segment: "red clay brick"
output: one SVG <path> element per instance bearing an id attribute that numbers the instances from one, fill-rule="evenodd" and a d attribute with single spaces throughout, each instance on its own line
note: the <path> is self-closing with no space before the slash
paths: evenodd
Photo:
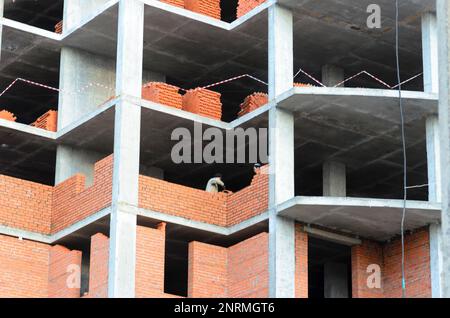
<path id="1" fill-rule="evenodd" d="M 153 102 L 158 103 L 179 109 L 182 109 L 182 97 L 179 93 L 180 88 L 175 86 L 164 83 L 158 82 L 151 82 L 144 85 L 142 91 L 142 98 Z"/>
<path id="2" fill-rule="evenodd" d="M 1 110 L 0 113 L 0 119 L 2 119 L 15 122 L 17 118 L 16 118 L 14 114 L 6 110 Z"/>
<path id="3" fill-rule="evenodd" d="M 30 125 L 32 126 L 49 131 L 57 132 L 57 116 L 58 112 L 54 110 L 50 110 L 38 118 L 35 122 Z"/>
<path id="4" fill-rule="evenodd" d="M 220 120 L 222 116 L 222 111 L 221 94 L 213 91 L 201 88 L 198 88 L 187 91 L 183 98 L 183 110 L 207 117 L 218 120 Z"/>

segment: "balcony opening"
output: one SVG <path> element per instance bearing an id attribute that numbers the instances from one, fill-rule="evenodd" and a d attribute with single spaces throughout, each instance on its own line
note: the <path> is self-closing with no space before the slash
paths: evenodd
<path id="1" fill-rule="evenodd" d="M 309 238 L 308 247 L 308 286 L 309 298 L 317 299 L 330 298 L 351 298 L 351 249 L 350 247 L 314 238 Z"/>

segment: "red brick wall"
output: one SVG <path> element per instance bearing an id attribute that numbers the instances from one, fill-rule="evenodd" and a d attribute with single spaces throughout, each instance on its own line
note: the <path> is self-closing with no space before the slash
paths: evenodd
<path id="1" fill-rule="evenodd" d="M 108 295 L 108 273 L 109 251 L 109 238 L 101 233 L 94 235 L 91 239 L 90 264 L 89 273 L 89 289 L 88 298 L 106 298 Z"/>
<path id="2" fill-rule="evenodd" d="M 370 289 L 367 285 L 367 280 L 369 276 L 367 269 L 370 264 L 377 264 L 382 266 L 383 262 L 383 251 L 381 246 L 377 242 L 363 241 L 363 244 L 352 247 L 352 294 L 353 298 L 379 298 L 383 297 L 383 293 L 382 289 Z"/>
<path id="3" fill-rule="evenodd" d="M 429 233 L 428 229 L 423 229 L 405 237 L 405 260 L 406 282 L 406 296 L 409 298 L 427 298 L 431 297 L 431 278 Z M 383 247 L 384 259 L 384 296 L 388 298 L 401 298 L 401 242 L 399 239 L 387 244 Z"/>
<path id="4" fill-rule="evenodd" d="M 2 119 L 15 122 L 17 118 L 16 118 L 14 114 L 10 112 L 5 110 L 1 110 L 0 113 L 0 119 Z"/>
<path id="5" fill-rule="evenodd" d="M 267 298 L 269 294 L 268 290 L 269 286 L 268 279 L 269 279 L 268 268 L 268 233 L 262 233 L 258 235 L 231 247 L 228 250 L 228 297 L 245 298 Z"/>
<path id="6" fill-rule="evenodd" d="M 201 190 L 190 188 L 154 178 L 141 176 L 140 179 L 139 206 L 146 209 L 187 218 L 194 220 L 218 225 L 222 226 L 226 226 L 226 194 L 222 193 L 214 194 Z"/>
<path id="7" fill-rule="evenodd" d="M 141 176 L 140 179 L 139 206 L 146 209 L 217 225 L 222 226 L 228 226 L 240 223 L 267 210 L 268 202 L 268 174 L 260 173 L 254 177 L 250 186 L 238 192 L 232 194 L 218 193 L 214 194 L 201 190 L 170 183 L 165 181 L 149 177 Z"/>
<path id="8" fill-rule="evenodd" d="M 227 199 L 227 216 L 228 214 L 227 225 L 229 226 L 237 224 L 266 211 L 268 207 L 268 189 L 269 175 L 261 171 L 254 176 L 250 186 L 230 195 Z"/>
<path id="9" fill-rule="evenodd" d="M 32 126 L 49 131 L 56 132 L 57 130 L 57 122 L 58 112 L 54 110 L 50 110 L 38 118 L 35 122 L 30 125 Z"/>
<path id="10" fill-rule="evenodd" d="M 227 265 L 228 252 L 226 248 L 211 245 L 198 242 L 190 242 L 189 247 L 188 285 L 188 297 L 195 298 L 222 298 L 227 297 L 228 272 Z"/>
<path id="11" fill-rule="evenodd" d="M 164 293 L 164 277 L 165 255 L 165 223 L 162 223 L 155 229 L 137 226 L 136 261 L 136 297 L 146 298 L 165 297 L 177 297 Z M 109 251 L 109 238 L 102 234 L 95 234 L 91 240 L 91 251 L 88 298 L 105 298 L 108 294 L 108 273 Z"/>
<path id="12" fill-rule="evenodd" d="M 55 233 L 109 206 L 111 202 L 112 190 L 112 170 L 113 159 L 111 155 L 95 164 L 94 185 L 85 189 L 85 176 L 77 175 L 54 187 L 44 185 L 10 177 L 0 175 L 0 224 L 9 227 L 45 234 Z"/>
<path id="13" fill-rule="evenodd" d="M 183 110 L 214 119 L 220 120 L 222 116 L 222 111 L 221 94 L 213 91 L 201 88 L 198 88 L 187 91 L 183 98 Z"/>
<path id="14" fill-rule="evenodd" d="M 57 232 L 109 206 L 112 199 L 112 178 L 113 156 L 109 156 L 95 164 L 95 169 L 94 182 L 92 186 L 85 188 L 85 177 L 82 175 L 77 175 L 61 183 L 54 188 L 53 199 L 52 233 Z"/>
<path id="15" fill-rule="evenodd" d="M 295 298 L 308 298 L 308 235 L 302 229 L 302 225 L 296 223 L 295 234 Z"/>
<path id="16" fill-rule="evenodd" d="M 162 2 L 172 5 L 179 7 L 184 8 L 184 0 L 159 0 Z"/>
<path id="17" fill-rule="evenodd" d="M 49 265 L 49 297 L 54 298 L 80 298 L 81 267 L 81 263 L 82 253 L 79 251 L 72 251 L 60 245 L 57 245 L 50 248 Z"/>
<path id="18" fill-rule="evenodd" d="M 362 245 L 353 247 L 352 252 L 352 279 L 353 297 L 358 298 L 398 298 L 402 296 L 401 283 L 401 241 L 398 239 L 393 242 L 382 245 L 374 242 L 364 241 Z M 424 229 L 405 237 L 405 254 L 407 298 L 422 297 L 431 297 L 431 289 L 429 241 L 429 234 L 428 229 Z M 369 289 L 367 286 L 367 279 L 370 274 L 367 273 L 367 267 L 371 264 L 378 264 L 381 268 L 381 272 L 382 284 L 381 289 Z"/>
<path id="19" fill-rule="evenodd" d="M 258 6 L 265 2 L 267 0 L 239 0 L 238 4 L 237 13 L 237 17 L 239 18 L 241 17 Z"/>
<path id="20" fill-rule="evenodd" d="M 165 255 L 165 223 L 162 223 L 155 229 L 137 226 L 136 267 L 136 297 L 148 297 L 152 298 L 157 297 L 164 297 L 164 277 Z"/>
<path id="21" fill-rule="evenodd" d="M 153 102 L 158 103 L 179 109 L 182 109 L 182 97 L 179 93 L 180 88 L 175 86 L 164 83 L 158 82 L 151 82 L 144 85 L 142 89 L 142 98 Z"/>
<path id="22" fill-rule="evenodd" d="M 48 296 L 49 266 L 49 246 L 45 244 L 28 241 L 6 236 L 0 235 L 0 298 L 9 297 L 7 298 L 25 297 L 40 298 Z"/>
<path id="23" fill-rule="evenodd" d="M 50 226 L 52 194 L 52 187 L 23 180 L 0 175 L 0 224 L 6 226 L 24 230 L 46 234 L 50 234 Z"/>
<path id="24" fill-rule="evenodd" d="M 221 19 L 221 13 L 220 0 L 185 0 L 185 8 L 194 12 L 206 15 L 212 17 L 212 18 Z"/>

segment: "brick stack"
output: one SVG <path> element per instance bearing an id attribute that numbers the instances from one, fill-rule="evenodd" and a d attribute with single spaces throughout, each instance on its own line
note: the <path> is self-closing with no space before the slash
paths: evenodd
<path id="1" fill-rule="evenodd" d="M 294 83 L 294 87 L 313 87 L 313 85 L 304 83 Z"/>
<path id="2" fill-rule="evenodd" d="M 15 122 L 17 118 L 16 118 L 14 114 L 6 110 L 1 110 L 0 113 L 0 119 L 2 119 Z"/>
<path id="3" fill-rule="evenodd" d="M 63 22 L 62 20 L 56 24 L 55 27 L 55 33 L 60 34 L 62 33 L 63 29 Z"/>
<path id="4" fill-rule="evenodd" d="M 237 17 L 239 18 L 243 16 L 258 6 L 265 2 L 265 0 L 239 0 L 237 11 Z"/>
<path id="5" fill-rule="evenodd" d="M 162 2 L 175 6 L 182 8 L 184 8 L 184 0 L 159 0 Z"/>
<path id="6" fill-rule="evenodd" d="M 180 88 L 175 86 L 160 82 L 151 82 L 144 85 L 142 89 L 142 98 L 153 102 L 158 103 L 179 109 L 182 109 L 183 104 L 182 97 L 179 93 Z"/>
<path id="7" fill-rule="evenodd" d="M 264 93 L 252 93 L 254 94 L 248 96 L 240 106 L 241 109 L 238 115 L 240 117 L 245 115 L 251 112 L 268 103 L 268 95 Z"/>
<path id="8" fill-rule="evenodd" d="M 50 110 L 40 117 L 33 123 L 32 122 L 31 126 L 49 131 L 56 132 L 57 130 L 57 111 L 51 110 Z"/>
<path id="9" fill-rule="evenodd" d="M 191 11 L 209 16 L 220 20 L 221 18 L 221 13 L 220 0 L 185 0 L 185 7 L 186 9 Z"/>
<path id="10" fill-rule="evenodd" d="M 221 94 L 213 91 L 201 88 L 197 88 L 188 91 L 183 97 L 183 110 L 187 111 L 207 117 L 218 120 L 220 120 L 222 116 L 222 111 Z"/>

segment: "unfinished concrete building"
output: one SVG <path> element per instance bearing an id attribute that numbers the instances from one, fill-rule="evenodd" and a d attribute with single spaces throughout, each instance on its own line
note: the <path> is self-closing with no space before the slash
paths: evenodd
<path id="1" fill-rule="evenodd" d="M 402 297 L 402 250 L 404 254 L 406 297 L 441 297 L 450 295 L 448 245 L 448 129 L 448 3 L 444 0 L 399 0 L 399 46 L 406 138 L 408 194 L 403 248 L 401 242 L 403 207 L 403 149 L 396 62 L 395 0 L 378 0 L 382 18 L 380 28 L 367 26 L 372 1 L 312 0 L 0 0 L 0 293 L 0 297 L 274 297 L 323 298 Z M 183 128 L 193 133 L 201 123 L 201 134 L 210 127 L 225 133 L 240 128 L 266 129 L 269 148 L 269 165 L 254 170 L 253 163 L 175 163 L 171 156 L 174 129 Z M 229 192 L 211 193 L 204 191 L 206 183 L 217 171 L 222 173 Z"/>

